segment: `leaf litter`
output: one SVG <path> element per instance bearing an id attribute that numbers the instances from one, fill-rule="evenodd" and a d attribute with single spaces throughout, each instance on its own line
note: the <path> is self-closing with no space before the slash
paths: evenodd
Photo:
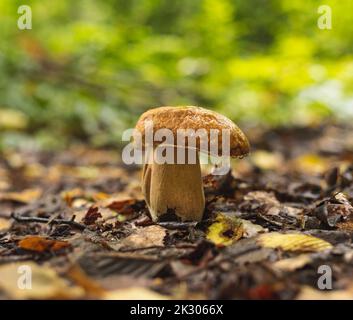
<path id="1" fill-rule="evenodd" d="M 224 176 L 204 175 L 204 186 L 207 204 L 203 221 L 196 223 L 168 222 L 154 223 L 150 218 L 140 190 L 140 167 L 122 165 L 118 152 L 111 150 L 94 150 L 81 146 L 74 146 L 63 152 L 7 151 L 0 156 L 0 296 L 10 299 L 189 299 L 312 299 L 338 298 L 353 299 L 353 243 L 353 151 L 345 138 L 351 136 L 352 128 L 338 125 L 323 125 L 318 127 L 280 128 L 252 136 L 251 128 L 248 133 L 253 146 L 252 156 L 233 163 L 232 171 Z M 318 268 L 324 264 L 332 267 L 334 286 L 330 294 L 317 290 Z M 18 268 L 22 266 L 29 266 L 33 273 L 33 290 L 18 290 Z"/>

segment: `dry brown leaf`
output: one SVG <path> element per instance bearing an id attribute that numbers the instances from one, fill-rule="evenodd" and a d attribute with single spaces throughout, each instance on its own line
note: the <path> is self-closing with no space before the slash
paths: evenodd
<path id="1" fill-rule="evenodd" d="M 349 221 L 345 221 L 336 223 L 336 227 L 340 230 L 344 231 L 353 232 L 353 221 L 351 220 L 347 220 Z"/>
<path id="2" fill-rule="evenodd" d="M 166 229 L 160 226 L 156 225 L 153 225 L 138 229 L 132 234 L 125 238 L 121 243 L 122 246 L 130 247 L 135 248 L 141 248 L 155 246 L 164 246 L 164 239 L 166 235 Z"/>
<path id="3" fill-rule="evenodd" d="M 135 209 L 131 206 L 136 203 L 136 199 L 128 198 L 129 199 L 117 200 L 113 201 L 106 207 L 120 214 L 125 215 L 133 214 L 135 211 Z"/>
<path id="4" fill-rule="evenodd" d="M 28 236 L 23 239 L 19 241 L 18 246 L 22 249 L 24 249 L 38 252 L 51 251 L 53 252 L 70 247 L 72 246 L 66 241 L 53 240 L 44 238 L 40 236 Z"/>
<path id="5" fill-rule="evenodd" d="M 88 210 L 86 214 L 83 219 L 84 224 L 89 225 L 91 225 L 95 223 L 97 219 L 101 218 L 102 216 L 97 207 L 91 206 Z"/>
<path id="6" fill-rule="evenodd" d="M 41 266 L 29 261 L 24 261 L 24 262 L 8 264 L 0 266 L 0 287 L 11 299 L 74 299 L 83 297 L 84 293 L 83 289 L 76 286 L 70 286 L 67 281 L 59 277 L 55 271 L 47 266 Z M 23 272 L 29 272 L 30 275 L 27 279 L 31 285 L 28 289 L 21 287 L 21 276 L 23 277 L 25 273 Z"/>
<path id="7" fill-rule="evenodd" d="M 253 210 L 259 210 L 265 214 L 268 215 L 278 215 L 283 207 L 280 202 L 276 199 L 275 194 L 272 192 L 258 191 L 253 191 L 248 193 L 244 196 L 244 200 L 250 203 Z"/>
<path id="8" fill-rule="evenodd" d="M 265 233 L 267 234 L 260 235 L 258 240 L 260 244 L 264 247 L 273 248 L 279 248 L 285 251 L 304 252 L 313 252 L 325 250 L 333 248 L 331 244 L 323 240 L 309 235 L 301 234 L 297 233 L 283 234 L 277 232 Z"/>

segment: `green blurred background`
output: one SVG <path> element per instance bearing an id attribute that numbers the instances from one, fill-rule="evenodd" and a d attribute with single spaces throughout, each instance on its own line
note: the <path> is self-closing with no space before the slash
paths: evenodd
<path id="1" fill-rule="evenodd" d="M 0 0 L 0 148 L 15 146 L 50 149 L 61 148 L 75 141 L 82 141 L 97 147 L 119 145 L 122 131 L 133 126 L 138 116 L 151 106 L 168 105 L 199 105 L 215 109 L 246 126 L 313 125 L 327 118 L 353 119 L 353 0 L 199 0 L 62 0 L 58 1 L 40 0 Z M 18 7 L 24 3 L 32 7 L 32 30 L 17 29 Z M 319 5 L 330 5 L 332 9 L 332 30 L 320 30 L 317 25 Z"/>

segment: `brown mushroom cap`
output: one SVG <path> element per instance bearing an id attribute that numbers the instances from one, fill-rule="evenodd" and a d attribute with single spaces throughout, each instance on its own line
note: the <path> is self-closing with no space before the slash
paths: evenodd
<path id="1" fill-rule="evenodd" d="M 248 140 L 242 131 L 228 118 L 216 112 L 199 107 L 191 106 L 181 106 L 177 107 L 165 106 L 151 109 L 142 114 L 137 123 L 135 128 L 141 133 L 143 144 L 145 141 L 145 121 L 153 121 L 153 131 L 155 132 L 160 129 L 168 129 L 172 131 L 175 138 L 175 146 L 176 144 L 177 129 L 191 129 L 195 130 L 202 129 L 206 129 L 208 136 L 208 141 L 210 141 L 210 129 L 218 129 L 220 133 L 218 137 L 218 152 L 222 152 L 222 129 L 229 129 L 230 135 L 230 156 L 234 157 L 238 157 L 246 155 L 249 153 L 250 147 Z M 201 152 L 199 139 L 196 139 L 197 147 Z"/>

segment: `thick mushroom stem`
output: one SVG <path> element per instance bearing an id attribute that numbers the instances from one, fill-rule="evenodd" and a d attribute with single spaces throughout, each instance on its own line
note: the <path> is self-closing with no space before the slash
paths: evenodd
<path id="1" fill-rule="evenodd" d="M 153 221 L 159 221 L 164 214 L 172 212 L 183 221 L 201 221 L 205 206 L 205 202 L 199 158 L 197 153 L 195 164 L 161 164 L 153 163 L 144 165 L 142 181 L 142 190 Z"/>

